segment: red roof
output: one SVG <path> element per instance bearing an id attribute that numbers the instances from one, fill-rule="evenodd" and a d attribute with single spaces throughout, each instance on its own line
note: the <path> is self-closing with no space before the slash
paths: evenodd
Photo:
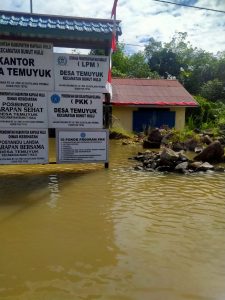
<path id="1" fill-rule="evenodd" d="M 187 91 L 177 80 L 155 79 L 156 80 L 148 79 L 116 79 L 115 77 L 112 81 L 112 98 L 111 103 L 115 105 L 138 105 L 167 106 L 198 106 L 198 104 L 195 100 Z"/>

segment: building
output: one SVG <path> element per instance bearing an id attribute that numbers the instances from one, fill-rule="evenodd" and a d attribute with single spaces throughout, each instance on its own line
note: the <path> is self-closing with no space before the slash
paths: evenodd
<path id="1" fill-rule="evenodd" d="M 111 101 L 112 109 L 112 127 L 121 127 L 130 132 L 140 132 L 149 127 L 159 127 L 166 126 L 180 130 L 184 128 L 185 124 L 185 109 L 188 107 L 197 107 L 198 104 L 195 100 L 177 80 L 151 79 L 124 79 L 114 78 L 112 81 L 112 97 Z"/>

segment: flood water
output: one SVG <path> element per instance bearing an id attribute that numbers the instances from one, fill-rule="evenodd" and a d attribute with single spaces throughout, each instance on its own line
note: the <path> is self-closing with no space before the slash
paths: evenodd
<path id="1" fill-rule="evenodd" d="M 225 174 L 215 173 L 188 175 L 174 175 L 138 172 L 133 169 L 134 162 L 127 159 L 138 152 L 135 146 L 121 146 L 120 142 L 110 141 L 110 168 L 105 170 L 102 164 L 27 166 L 0 166 L 0 299 L 13 300 L 44 299 L 49 300 L 92 299 L 112 300 L 225 300 Z"/>

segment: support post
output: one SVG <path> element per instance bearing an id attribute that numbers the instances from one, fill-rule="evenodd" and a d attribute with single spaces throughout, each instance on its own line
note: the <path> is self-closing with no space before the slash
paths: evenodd
<path id="1" fill-rule="evenodd" d="M 104 125 L 106 129 L 109 129 L 111 122 L 111 118 L 110 101 L 110 95 L 111 94 L 107 93 L 105 95 L 105 103 L 104 118 L 105 116 L 104 121 Z M 110 48 L 105 48 L 104 51 L 106 56 L 112 55 L 111 54 Z M 105 168 L 109 169 L 109 162 L 106 162 L 105 164 Z M 111 61 L 111 56 L 110 59 Z"/>
<path id="2" fill-rule="evenodd" d="M 32 0 L 30 0 L 30 13 L 32 14 L 33 13 L 33 9 Z"/>
<path id="3" fill-rule="evenodd" d="M 104 117 L 105 121 L 104 119 L 105 123 L 105 128 L 108 129 L 109 129 L 110 125 L 111 121 L 110 123 L 111 118 L 110 105 L 110 94 L 108 93 L 106 94 L 105 95 L 105 119 Z M 109 162 L 106 162 L 105 164 L 105 168 L 109 168 Z"/>

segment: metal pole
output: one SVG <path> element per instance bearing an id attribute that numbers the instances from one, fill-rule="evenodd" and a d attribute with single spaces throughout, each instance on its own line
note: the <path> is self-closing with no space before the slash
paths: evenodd
<path id="1" fill-rule="evenodd" d="M 30 0 L 30 13 L 33 13 L 32 2 L 32 0 Z"/>
<path id="2" fill-rule="evenodd" d="M 108 93 L 106 93 L 105 96 L 105 124 L 104 124 L 106 129 L 109 129 L 110 125 L 110 118 L 111 120 L 110 111 L 110 94 Z M 111 54 L 109 49 L 105 49 L 105 54 L 106 56 L 110 54 L 111 56 Z M 106 162 L 105 164 L 105 168 L 108 169 L 109 167 L 109 162 Z"/>

